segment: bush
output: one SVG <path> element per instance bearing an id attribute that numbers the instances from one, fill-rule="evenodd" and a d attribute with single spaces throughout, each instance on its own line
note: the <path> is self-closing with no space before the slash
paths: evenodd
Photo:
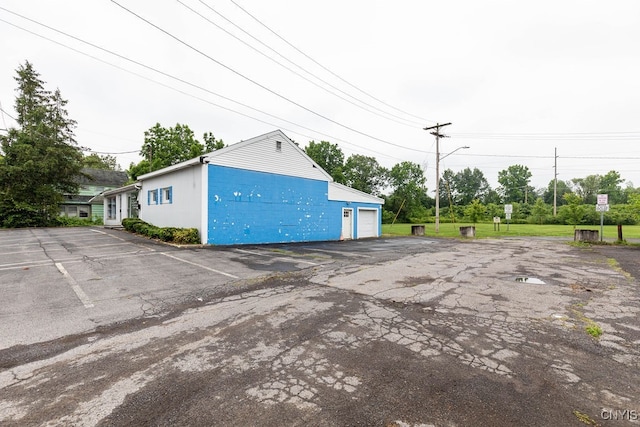
<path id="1" fill-rule="evenodd" d="M 36 227 L 44 227 L 54 225 L 52 219 L 56 217 L 49 211 L 42 211 L 25 202 L 17 202 L 9 198 L 5 198 L 3 194 L 0 194 L 0 227 L 7 228 Z"/>
<path id="2" fill-rule="evenodd" d="M 102 219 L 97 217 L 93 218 L 86 218 L 72 217 L 60 216 L 56 218 L 55 223 L 56 226 L 69 227 L 92 226 L 93 225 L 102 225 Z"/>
<path id="3" fill-rule="evenodd" d="M 123 226 L 127 231 L 147 236 L 148 237 L 154 239 L 181 244 L 200 244 L 199 231 L 195 228 L 157 227 L 147 223 L 138 218 L 127 218 L 122 221 Z"/>
<path id="4" fill-rule="evenodd" d="M 200 242 L 199 234 L 197 228 L 187 228 L 183 229 L 179 229 L 174 232 L 173 237 L 174 242 L 182 244 L 196 244 Z"/>

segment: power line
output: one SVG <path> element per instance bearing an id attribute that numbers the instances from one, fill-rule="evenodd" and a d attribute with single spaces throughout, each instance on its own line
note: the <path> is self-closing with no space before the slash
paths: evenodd
<path id="1" fill-rule="evenodd" d="M 474 139 L 507 140 L 529 140 L 552 141 L 573 141 L 596 140 L 618 140 L 622 141 L 626 140 L 631 141 L 636 140 L 640 140 L 640 132 L 583 132 L 581 133 L 452 133 L 453 136 L 459 139 Z"/>
<path id="2" fill-rule="evenodd" d="M 307 107 L 273 90 L 216 59 L 188 43 L 166 30 L 120 4 L 114 0 L 110 1 L 127 12 L 183 45 L 220 66 L 238 76 L 274 95 L 312 114 L 350 131 L 374 140 L 393 146 L 406 149 L 407 147 L 374 136 L 361 131 L 330 118 Z"/>
<path id="3" fill-rule="evenodd" d="M 348 99 L 341 95 L 330 90 L 296 71 L 275 59 L 243 40 L 197 11 L 180 0 L 176 1 L 190 11 L 251 49 L 273 62 L 299 77 L 328 93 L 363 110 L 375 115 L 402 125 L 410 127 L 416 127 L 408 122 L 418 125 L 418 122 L 405 119 L 399 116 L 389 113 L 374 106 L 353 96 L 307 70 L 298 64 L 283 55 L 227 18 L 223 15 L 201 0 L 200 3 L 241 31 L 294 66 L 328 86 L 337 91 L 351 98 Z M 352 99 L 361 103 L 359 104 L 351 100 Z M 363 104 L 371 108 L 366 108 Z M 372 110 L 377 110 L 378 112 Z"/>
<path id="4" fill-rule="evenodd" d="M 95 154 L 112 155 L 127 154 L 138 153 L 141 151 L 139 150 L 130 151 L 116 152 L 109 152 L 97 151 L 87 148 L 81 150 L 81 151 L 93 153 Z"/>
<path id="5" fill-rule="evenodd" d="M 67 33 L 19 14 L 11 11 L 0 6 L 0 9 L 6 11 L 19 17 L 58 33 L 94 48 L 164 76 L 213 95 L 260 113 L 293 125 L 309 131 L 372 153 L 391 158 L 400 159 L 365 147 L 361 146 L 296 123 L 242 103 L 185 80 L 142 63 Z M 38 37 L 66 48 L 80 54 L 164 87 L 214 106 L 271 126 L 285 130 L 312 139 L 316 138 L 269 122 L 236 110 L 221 105 L 152 79 L 81 51 L 79 50 L 24 28 L 0 18 L 0 21 Z M 397 145 L 398 147 L 412 151 L 421 152 L 425 151 Z"/>
<path id="6" fill-rule="evenodd" d="M 308 59 L 332 75 L 361 93 L 390 108 L 419 120 L 422 122 L 429 122 L 436 123 L 436 121 L 423 118 L 415 115 L 393 106 L 361 89 L 353 84 L 349 82 L 323 65 L 301 50 L 281 36 L 277 32 L 273 30 L 233 0 L 230 0 L 233 4 L 269 31 L 288 45 Z"/>

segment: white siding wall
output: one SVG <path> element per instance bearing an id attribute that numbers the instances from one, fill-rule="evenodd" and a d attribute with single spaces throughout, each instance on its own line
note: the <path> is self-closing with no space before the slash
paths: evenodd
<path id="1" fill-rule="evenodd" d="M 129 217 L 128 207 L 128 200 L 127 198 L 129 194 L 128 192 L 122 192 L 104 197 L 103 205 L 104 207 L 104 217 L 103 221 L 106 226 L 120 226 L 122 223 L 122 219 Z M 115 198 L 116 206 L 116 214 L 115 218 L 108 218 L 109 212 L 109 208 L 108 203 L 110 198 Z"/>
<path id="2" fill-rule="evenodd" d="M 299 148 L 293 144 L 282 132 L 277 131 L 249 140 L 238 143 L 218 152 L 213 152 L 208 159 L 211 164 L 249 170 L 300 177 L 317 180 L 329 180 L 328 176 L 318 167 L 314 167 L 313 163 L 301 153 Z M 277 148 L 277 141 L 281 141 L 280 152 Z"/>
<path id="3" fill-rule="evenodd" d="M 207 231 L 202 229 L 201 215 L 202 211 L 202 171 L 205 166 L 199 164 L 170 173 L 142 180 L 142 187 L 138 196 L 141 207 L 139 217 L 143 220 L 156 226 L 163 227 L 198 228 L 201 235 Z M 168 188 L 172 188 L 172 203 L 148 204 L 148 191 Z"/>

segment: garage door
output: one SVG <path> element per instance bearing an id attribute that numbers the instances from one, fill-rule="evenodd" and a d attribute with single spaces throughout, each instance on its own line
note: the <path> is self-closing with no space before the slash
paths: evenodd
<path id="1" fill-rule="evenodd" d="M 377 210 L 367 209 L 358 209 L 358 215 L 357 238 L 376 237 L 378 236 L 378 220 L 377 216 L 378 212 Z"/>

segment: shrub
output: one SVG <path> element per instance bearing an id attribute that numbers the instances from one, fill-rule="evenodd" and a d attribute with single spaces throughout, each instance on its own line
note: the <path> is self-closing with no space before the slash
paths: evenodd
<path id="1" fill-rule="evenodd" d="M 93 218 L 86 218 L 72 217 L 60 216 L 56 218 L 55 223 L 56 226 L 69 227 L 90 226 L 93 225 L 102 225 L 102 219 L 97 217 Z"/>
<path id="2" fill-rule="evenodd" d="M 158 239 L 167 242 L 172 242 L 180 244 L 200 244 L 199 231 L 195 228 L 157 227 L 147 223 L 138 218 L 127 218 L 122 221 L 123 226 L 127 231 L 143 235 L 153 239 Z"/>
<path id="3" fill-rule="evenodd" d="M 182 229 L 179 229 L 174 232 L 173 236 L 173 240 L 175 243 L 186 244 L 195 244 L 200 243 L 200 240 L 198 230 L 195 228 L 186 228 Z"/>

